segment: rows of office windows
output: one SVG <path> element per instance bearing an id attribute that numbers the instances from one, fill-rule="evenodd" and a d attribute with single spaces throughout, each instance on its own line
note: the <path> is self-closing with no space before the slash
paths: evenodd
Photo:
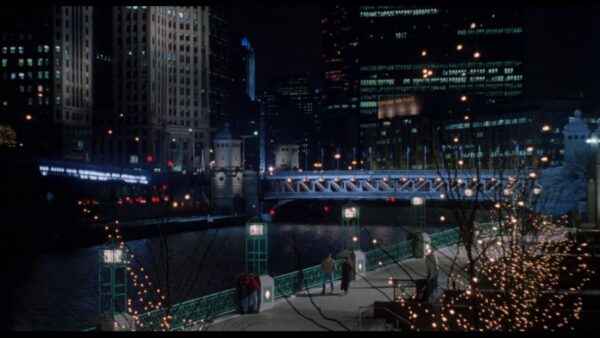
<path id="1" fill-rule="evenodd" d="M 18 59 L 17 60 L 17 66 L 20 67 L 32 67 L 36 64 L 38 66 L 48 66 L 49 64 L 49 59 L 47 58 L 38 58 L 36 63 L 34 63 L 34 58 L 20 58 Z M 1 67 L 8 67 L 9 63 L 9 59 L 1 59 Z"/>
<path id="2" fill-rule="evenodd" d="M 506 34 L 518 34 L 523 33 L 523 27 L 506 27 L 502 28 L 493 28 L 465 29 L 461 29 L 457 30 L 457 36 L 476 35 L 483 35 Z"/>
<path id="3" fill-rule="evenodd" d="M 432 15 L 440 13 L 440 10 L 436 8 L 406 8 L 402 9 L 391 6 L 380 6 L 376 7 L 372 6 L 362 6 L 360 12 L 360 17 L 365 18 L 384 17 L 407 16 L 413 16 Z"/>
<path id="4" fill-rule="evenodd" d="M 3 80 L 24 80 L 28 79 L 29 80 L 34 79 L 34 76 L 35 72 L 2 72 Z M 50 72 L 48 71 L 38 71 L 37 74 L 37 78 L 35 79 L 50 79 Z"/>
<path id="5" fill-rule="evenodd" d="M 517 60 L 503 60 L 501 61 L 488 61 L 449 63 L 412 64 L 403 64 L 381 65 L 365 65 L 360 67 L 360 72 L 379 71 L 386 71 L 409 70 L 421 71 L 423 68 L 441 70 L 454 68 L 471 69 L 484 69 L 500 67 L 517 67 L 522 65 L 522 62 Z"/>
<path id="6" fill-rule="evenodd" d="M 448 130 L 454 130 L 467 129 L 471 127 L 471 125 L 475 128 L 488 127 L 493 127 L 507 125 L 527 124 L 532 122 L 531 118 L 522 117 L 520 118 L 504 119 L 481 121 L 473 122 L 472 125 L 470 122 L 451 124 L 447 125 L 445 129 Z"/>
<path id="7" fill-rule="evenodd" d="M 22 46 L 6 46 L 1 48 L 1 53 L 4 54 L 24 54 L 26 49 Z M 47 45 L 38 45 L 37 48 L 37 52 L 40 53 L 50 53 L 50 47 Z"/>

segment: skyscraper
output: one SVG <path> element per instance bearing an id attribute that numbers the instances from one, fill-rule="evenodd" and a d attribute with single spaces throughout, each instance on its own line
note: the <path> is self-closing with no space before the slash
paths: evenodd
<path id="1" fill-rule="evenodd" d="M 209 58 L 208 62 L 209 68 L 208 74 L 209 78 L 209 84 L 208 88 L 210 105 L 210 121 L 211 134 L 214 135 L 224 127 L 223 123 L 228 119 L 228 107 L 232 92 L 231 75 L 232 71 L 231 66 L 231 47 L 230 28 L 227 14 L 223 7 L 219 6 L 206 7 L 208 12 L 208 50 Z"/>
<path id="2" fill-rule="evenodd" d="M 439 118 L 476 114 L 484 107 L 498 103 L 515 102 L 523 96 L 523 24 L 520 10 L 512 8 L 499 8 L 367 6 L 359 8 L 360 24 L 360 71 L 360 135 L 363 151 L 368 148 L 374 150 L 367 160 L 385 167 L 410 165 L 409 157 L 422 152 L 414 142 L 417 136 L 426 133 L 427 120 L 432 117 Z M 398 164 L 406 157 L 404 164 Z"/>
<path id="3" fill-rule="evenodd" d="M 243 37 L 241 44 L 243 52 L 244 70 L 243 75 L 244 73 L 245 93 L 253 102 L 256 97 L 256 76 L 255 57 L 254 50 L 249 41 L 247 37 Z"/>
<path id="4" fill-rule="evenodd" d="M 26 8 L 10 7 L 2 9 L 0 48 L 1 69 L 0 90 L 0 124 L 7 124 L 16 132 L 17 144 L 29 153 L 35 156 L 89 160 L 93 102 L 92 97 L 93 78 L 92 57 L 93 8 L 88 6 L 40 7 Z"/>
<path id="5" fill-rule="evenodd" d="M 322 93 L 323 103 L 323 109 L 322 122 L 328 126 L 336 126 L 333 128 L 329 128 L 326 137 L 323 141 L 328 149 L 328 153 L 344 145 L 358 145 L 359 81 L 358 75 L 359 65 L 359 29 L 358 6 L 347 6 L 337 5 L 332 7 L 325 7 L 321 22 L 321 34 L 323 49 L 322 58 L 324 73 L 324 81 Z"/>
<path id="6" fill-rule="evenodd" d="M 272 81 L 269 90 L 262 93 L 261 101 L 265 106 L 266 133 L 268 146 L 267 154 L 270 154 L 275 149 L 271 146 L 276 146 L 285 139 L 285 142 L 293 142 L 302 146 L 301 149 L 306 149 L 309 144 L 312 145 L 316 144 L 315 140 L 320 136 L 317 128 L 320 124 L 315 122 L 315 114 L 319 115 L 316 109 L 320 106 L 315 103 L 315 94 L 309 83 L 308 74 L 288 74 Z"/>
<path id="7" fill-rule="evenodd" d="M 187 171 L 202 170 L 201 163 L 208 164 L 210 98 L 209 93 L 210 76 L 209 47 L 209 11 L 206 7 L 152 6 L 121 6 L 113 8 L 113 102 L 114 112 L 104 119 L 104 141 L 98 143 L 99 160 L 108 162 L 149 167 L 158 170 Z"/>

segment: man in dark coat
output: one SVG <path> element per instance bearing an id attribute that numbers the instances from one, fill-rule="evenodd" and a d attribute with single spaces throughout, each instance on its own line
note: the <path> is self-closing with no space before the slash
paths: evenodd
<path id="1" fill-rule="evenodd" d="M 341 289 L 346 292 L 343 294 L 348 294 L 349 286 L 352 277 L 353 267 L 349 260 L 348 256 L 344 256 L 343 259 L 342 267 L 341 284 Z"/>

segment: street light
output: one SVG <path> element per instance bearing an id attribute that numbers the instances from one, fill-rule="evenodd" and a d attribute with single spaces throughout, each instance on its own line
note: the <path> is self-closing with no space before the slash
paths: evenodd
<path id="1" fill-rule="evenodd" d="M 126 312 L 127 306 L 127 253 L 123 245 L 118 243 L 115 239 L 111 239 L 100 248 L 99 253 L 99 267 L 98 276 L 99 280 L 98 305 L 98 314 L 108 313 L 113 315 L 118 312 Z"/>
<path id="2" fill-rule="evenodd" d="M 412 196 L 411 199 L 411 216 L 413 225 L 417 225 L 423 227 L 425 226 L 425 196 Z"/>
<path id="3" fill-rule="evenodd" d="M 341 157 L 340 153 L 339 152 L 335 154 L 334 157 L 336 159 L 337 165 L 337 169 L 339 172 L 339 160 Z"/>
<path id="4" fill-rule="evenodd" d="M 342 207 L 342 226 L 343 232 L 342 245 L 342 249 L 347 249 L 351 248 L 355 250 L 360 246 L 359 235 L 358 227 L 360 227 L 359 222 L 360 214 L 360 210 L 357 204 L 349 202 Z M 350 242 L 349 239 L 353 239 Z"/>

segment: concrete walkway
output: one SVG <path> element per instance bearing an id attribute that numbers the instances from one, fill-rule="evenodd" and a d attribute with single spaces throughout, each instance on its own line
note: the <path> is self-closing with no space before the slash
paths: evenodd
<path id="1" fill-rule="evenodd" d="M 407 271 L 415 279 L 425 278 L 425 259 L 412 258 L 401 261 L 401 266 L 405 268 L 406 272 L 397 265 L 392 264 L 367 273 L 362 277 L 357 275 L 356 280 L 351 282 L 349 293 L 345 296 L 340 289 L 340 282 L 335 282 L 333 294 L 321 295 L 321 287 L 310 289 L 310 297 L 307 291 L 300 292 L 286 300 L 282 298 L 276 302 L 274 308 L 257 314 L 242 315 L 234 315 L 217 320 L 207 326 L 207 331 L 315 331 L 330 330 L 341 331 L 358 329 L 359 308 L 366 311 L 365 307 L 372 306 L 374 301 L 384 301 L 393 299 L 393 290 L 392 285 L 388 283 L 390 277 L 402 279 L 407 277 Z M 456 252 L 456 247 L 442 249 L 436 253 L 440 267 L 438 285 L 444 287 L 446 283 L 447 271 Z M 341 325 L 332 320 L 328 320 L 318 313 L 317 306 L 325 317 L 340 321 Z M 368 324 L 362 323 L 362 330 L 369 330 Z M 466 259 L 466 255 L 461 252 L 460 260 Z M 313 319 L 315 323 L 303 316 Z M 293 307 L 303 315 L 299 315 Z"/>

